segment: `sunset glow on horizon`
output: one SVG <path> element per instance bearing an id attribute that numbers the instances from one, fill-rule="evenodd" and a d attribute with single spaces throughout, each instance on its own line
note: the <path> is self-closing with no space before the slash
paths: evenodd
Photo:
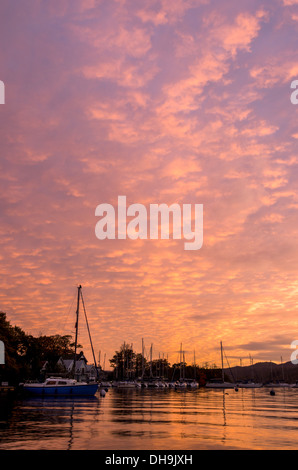
<path id="1" fill-rule="evenodd" d="M 0 79 L 5 85 L 5 104 L 1 105 L 1 274 L 0 309 L 11 323 L 34 335 L 74 334 L 76 288 L 81 283 L 96 356 L 106 354 L 106 363 L 125 340 L 140 352 L 143 337 L 147 352 L 153 342 L 154 358 L 164 354 L 171 363 L 176 363 L 181 342 L 188 363 L 192 363 L 195 350 L 197 364 L 220 364 L 219 342 L 223 343 L 231 365 L 249 365 L 249 356 L 257 361 L 290 361 L 292 341 L 298 339 L 297 317 L 298 295 L 298 107 L 291 102 L 291 83 L 298 78 L 297 36 L 298 28 L 298 0 L 230 0 L 223 2 L 216 0 L 51 0 L 2 0 L 0 5 L 2 50 Z M 99 240 L 95 234 L 96 222 L 95 209 L 100 204 L 110 204 L 117 208 L 118 196 L 127 197 L 127 204 L 192 204 L 202 204 L 204 208 L 203 246 L 197 250 L 184 250 L 184 239 L 131 239 Z M 79 340 L 92 363 L 87 333 L 82 316 Z"/>

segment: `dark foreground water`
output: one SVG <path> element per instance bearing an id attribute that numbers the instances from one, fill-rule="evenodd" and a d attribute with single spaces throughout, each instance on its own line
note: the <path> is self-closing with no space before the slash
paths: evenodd
<path id="1" fill-rule="evenodd" d="M 44 398 L 25 399 L 12 402 L 1 401 L 0 426 L 0 449 L 12 450 L 25 449 L 51 450 L 83 449 L 96 450 L 185 450 L 210 449 L 297 449 L 298 423 L 298 389 L 275 389 L 276 395 L 271 397 L 268 389 L 221 390 L 202 389 L 194 391 L 156 390 L 124 390 L 110 389 L 104 398 L 97 396 L 87 399 Z"/>

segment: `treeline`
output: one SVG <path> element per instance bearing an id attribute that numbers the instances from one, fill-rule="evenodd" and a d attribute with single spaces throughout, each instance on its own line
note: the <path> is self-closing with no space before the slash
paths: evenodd
<path id="1" fill-rule="evenodd" d="M 11 325 L 4 312 L 0 312 L 0 340 L 5 344 L 5 364 L 0 366 L 0 382 L 5 381 L 16 385 L 21 382 L 27 380 L 34 380 L 40 378 L 41 370 L 46 360 L 49 368 L 54 372 L 57 368 L 57 362 L 61 356 L 65 356 L 74 357 L 74 346 L 71 335 L 60 336 L 60 335 L 47 336 L 43 335 L 36 337 L 25 333 L 20 327 Z"/>

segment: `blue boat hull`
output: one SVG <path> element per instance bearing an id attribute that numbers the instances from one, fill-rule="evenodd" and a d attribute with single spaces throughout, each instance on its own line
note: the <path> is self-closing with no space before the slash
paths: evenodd
<path id="1" fill-rule="evenodd" d="M 24 385 L 24 390 L 25 392 L 35 396 L 90 396 L 94 396 L 98 389 L 98 384 L 81 384 L 83 385 L 63 386 L 36 386 L 32 387 Z"/>

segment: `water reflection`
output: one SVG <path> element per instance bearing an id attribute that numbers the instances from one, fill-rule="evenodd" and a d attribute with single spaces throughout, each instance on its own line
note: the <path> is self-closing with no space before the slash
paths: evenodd
<path id="1" fill-rule="evenodd" d="M 4 448 L 2 443 L 6 441 L 7 448 L 37 448 L 45 449 L 49 448 L 68 449 L 73 449 L 74 433 L 75 427 L 79 428 L 86 425 L 86 416 L 92 417 L 93 424 L 97 422 L 100 411 L 100 401 L 99 397 L 91 397 L 87 399 L 81 398 L 49 398 L 28 398 L 14 403 L 11 415 L 8 419 L 6 425 L 8 430 L 1 433 L 0 444 L 0 448 Z"/>
<path id="2" fill-rule="evenodd" d="M 11 402 L 8 406 L 0 402 L 0 449 L 104 449 L 108 450 L 135 449 L 183 449 L 188 450 L 215 448 L 250 449 L 269 448 L 280 448 L 295 449 L 298 423 L 298 390 L 285 389 L 277 390 L 274 397 L 270 396 L 268 390 L 262 389 L 216 390 L 145 390 L 123 390 L 111 389 L 104 399 L 98 395 L 91 398 L 33 398 Z"/>

